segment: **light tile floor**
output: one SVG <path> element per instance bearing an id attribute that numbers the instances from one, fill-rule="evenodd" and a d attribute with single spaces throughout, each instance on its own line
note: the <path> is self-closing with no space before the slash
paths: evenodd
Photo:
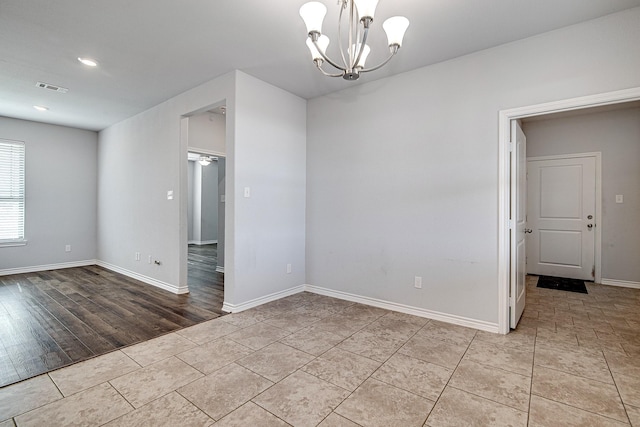
<path id="1" fill-rule="evenodd" d="M 536 277 L 529 277 L 527 293 L 527 307 L 517 331 L 502 336 L 308 293 L 294 295 L 244 312 L 223 317 L 0 389 L 0 427 L 25 426 L 260 426 L 484 426 L 640 426 L 640 290 L 588 284 L 589 295 L 535 288 Z"/>

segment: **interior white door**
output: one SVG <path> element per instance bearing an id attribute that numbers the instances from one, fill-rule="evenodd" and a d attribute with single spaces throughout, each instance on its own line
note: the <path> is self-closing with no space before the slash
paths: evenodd
<path id="1" fill-rule="evenodd" d="M 578 157 L 546 159 L 530 159 L 527 163 L 528 173 L 528 227 L 533 231 L 527 241 L 527 269 L 529 273 L 586 280 L 593 280 L 595 272 L 595 254 L 596 166 L 595 156 Z"/>
<path id="2" fill-rule="evenodd" d="M 512 175 L 511 190 L 511 223 L 510 232 L 511 250 L 510 295 L 510 327 L 515 329 L 525 307 L 526 287 L 526 244 L 525 244 L 527 190 L 526 179 L 527 175 L 526 148 L 526 138 L 519 123 L 515 119 L 511 123 L 511 139 L 513 146 L 511 162 Z"/>

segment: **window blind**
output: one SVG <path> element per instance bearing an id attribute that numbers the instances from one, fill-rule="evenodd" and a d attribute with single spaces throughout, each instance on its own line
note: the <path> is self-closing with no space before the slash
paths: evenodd
<path id="1" fill-rule="evenodd" d="M 0 139 L 0 244 L 24 241 L 25 236 L 24 229 L 25 203 L 25 146 L 24 142 Z"/>

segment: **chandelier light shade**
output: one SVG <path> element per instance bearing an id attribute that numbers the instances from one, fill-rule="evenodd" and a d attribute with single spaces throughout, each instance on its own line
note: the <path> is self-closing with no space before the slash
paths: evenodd
<path id="1" fill-rule="evenodd" d="M 322 61 L 323 57 L 319 52 L 325 53 L 329 43 L 329 39 L 326 35 L 321 35 L 318 39 L 316 45 L 312 42 L 311 38 L 308 38 L 306 43 L 312 54 L 312 58 L 314 61 L 318 60 Z"/>
<path id="2" fill-rule="evenodd" d="M 379 0 L 354 0 L 355 5 L 361 20 L 368 18 L 372 21 L 374 17 L 376 8 Z"/>
<path id="3" fill-rule="evenodd" d="M 305 23 L 309 34 L 314 33 L 321 33 L 321 29 L 323 21 L 327 11 L 326 5 L 318 2 L 308 2 L 301 7 L 299 12 Z"/>
<path id="4" fill-rule="evenodd" d="M 396 16 L 388 19 L 383 23 L 383 28 L 387 35 L 389 47 L 396 45 L 401 48 L 404 35 L 409 25 L 409 20 L 402 16 Z"/>
<path id="5" fill-rule="evenodd" d="M 329 58 L 326 52 L 330 39 L 322 33 L 322 24 L 327 12 L 326 6 L 320 2 L 314 1 L 304 4 L 300 9 L 300 14 L 306 25 L 308 34 L 307 45 L 312 55 L 312 59 L 316 66 L 324 75 L 332 77 L 341 77 L 347 80 L 357 80 L 361 73 L 377 70 L 388 63 L 402 45 L 404 35 L 409 25 L 409 20 L 402 16 L 391 17 L 383 23 L 383 28 L 387 36 L 390 56 L 380 64 L 370 68 L 365 68 L 365 61 L 370 52 L 370 48 L 366 43 L 370 27 L 374 19 L 375 13 L 379 0 L 339 0 L 340 9 L 337 38 L 340 51 L 341 64 Z M 346 16 L 348 27 L 346 49 L 343 48 L 342 31 L 343 16 Z M 336 69 L 338 73 L 330 73 L 323 70 L 322 65 L 326 62 Z"/>

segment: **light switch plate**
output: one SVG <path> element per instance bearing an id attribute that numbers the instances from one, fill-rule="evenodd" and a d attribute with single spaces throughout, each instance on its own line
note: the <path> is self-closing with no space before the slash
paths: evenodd
<path id="1" fill-rule="evenodd" d="M 623 203 L 624 200 L 623 195 L 616 195 L 616 199 L 615 197 L 616 203 Z"/>
<path id="2" fill-rule="evenodd" d="M 168 192 L 167 190 L 167 200 L 173 200 L 173 190 L 169 190 Z"/>

